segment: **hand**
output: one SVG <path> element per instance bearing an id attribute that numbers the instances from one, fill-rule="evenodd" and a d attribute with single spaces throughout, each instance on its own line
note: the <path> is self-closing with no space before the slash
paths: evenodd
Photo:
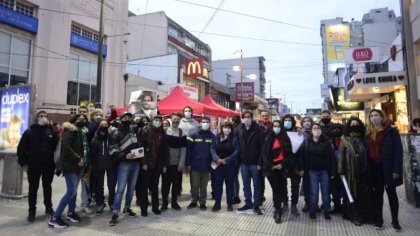
<path id="1" fill-rule="evenodd" d="M 304 171 L 302 170 L 303 171 L 299 171 L 298 174 L 299 176 L 303 177 L 304 175 Z"/>
<path id="2" fill-rule="evenodd" d="M 259 165 L 257 165 L 257 170 L 261 170 L 261 166 Z"/>
<path id="3" fill-rule="evenodd" d="M 25 172 L 28 172 L 28 165 L 25 165 L 20 168 Z"/>
<path id="4" fill-rule="evenodd" d="M 111 111 L 115 110 L 115 105 L 112 103 L 111 103 L 108 105 L 111 110 Z"/>
<path id="5" fill-rule="evenodd" d="M 393 180 L 397 180 L 395 179 L 399 178 L 400 174 L 396 173 L 391 174 L 393 175 Z"/>
<path id="6" fill-rule="evenodd" d="M 224 164 L 224 160 L 219 158 L 219 159 L 216 160 L 216 163 L 219 164 Z"/>
<path id="7" fill-rule="evenodd" d="M 142 168 L 145 172 L 146 171 L 148 170 L 148 166 L 147 165 L 143 165 Z"/>
<path id="8" fill-rule="evenodd" d="M 167 169 L 166 167 L 163 167 L 162 173 L 166 173 Z"/>
<path id="9" fill-rule="evenodd" d="M 84 165 L 83 159 L 80 159 L 79 163 L 78 164 L 79 167 L 83 167 Z"/>
<path id="10" fill-rule="evenodd" d="M 130 152 L 130 154 L 129 152 L 126 156 L 126 159 L 129 160 L 134 159 L 135 155 L 135 154 Z"/>
<path id="11" fill-rule="evenodd" d="M 330 178 L 332 181 L 335 177 L 336 176 L 330 176 Z"/>

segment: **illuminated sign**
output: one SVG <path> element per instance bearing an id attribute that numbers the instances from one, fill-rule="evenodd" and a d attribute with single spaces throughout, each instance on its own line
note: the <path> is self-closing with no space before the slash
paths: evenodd
<path id="1" fill-rule="evenodd" d="M 325 30 L 326 35 L 327 59 L 328 63 L 344 63 L 344 50 L 349 47 L 350 43 L 350 32 L 348 24 L 338 24 L 336 25 L 332 25 L 326 26 Z"/>
<path id="2" fill-rule="evenodd" d="M 185 65 L 186 69 L 185 73 L 185 77 L 188 78 L 204 77 L 205 73 L 208 78 L 208 71 L 206 70 L 204 68 L 204 59 L 200 58 L 196 58 L 194 59 L 190 59 L 186 60 L 186 64 Z"/>

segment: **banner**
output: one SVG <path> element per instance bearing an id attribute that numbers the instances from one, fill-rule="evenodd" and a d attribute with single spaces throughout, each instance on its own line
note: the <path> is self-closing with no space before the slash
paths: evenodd
<path id="1" fill-rule="evenodd" d="M 4 89 L 0 90 L 0 97 L 1 101 L 0 106 L 0 150 L 12 148 L 16 148 L 24 131 L 29 128 L 30 124 L 31 92 L 31 86 L 20 86 L 18 87 L 11 87 Z"/>
<path id="2" fill-rule="evenodd" d="M 130 96 L 130 103 L 128 109 L 129 112 L 133 114 L 136 118 L 140 118 L 146 116 L 150 118 L 150 120 L 153 120 L 154 116 L 158 115 L 157 114 L 157 93 L 152 91 L 140 90 L 136 91 L 133 91 Z"/>
<path id="3" fill-rule="evenodd" d="M 245 82 L 243 83 L 236 83 L 236 101 L 240 101 L 253 102 L 254 100 L 254 82 Z M 241 93 L 241 89 L 242 87 L 242 91 Z M 243 95 L 243 100 L 242 98 Z"/>
<path id="4" fill-rule="evenodd" d="M 381 62 L 381 52 L 379 47 L 368 47 L 364 48 L 350 48 L 345 50 L 345 63 L 348 64 L 360 63 L 377 62 Z"/>
<path id="5" fill-rule="evenodd" d="M 338 24 L 336 25 L 330 25 L 325 27 L 326 33 L 327 60 L 329 64 L 334 63 L 344 63 L 344 50 L 349 47 L 350 43 L 350 32 L 348 24 Z"/>

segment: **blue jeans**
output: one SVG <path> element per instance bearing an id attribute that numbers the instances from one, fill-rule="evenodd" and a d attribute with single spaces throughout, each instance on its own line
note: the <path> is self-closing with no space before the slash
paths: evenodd
<path id="1" fill-rule="evenodd" d="M 261 184 L 260 175 L 256 165 L 249 165 L 241 164 L 241 173 L 243 181 L 243 189 L 245 197 L 245 202 L 248 207 L 258 207 L 260 203 L 261 199 Z M 251 178 L 253 182 L 254 191 L 254 195 L 252 195 L 251 184 Z M 253 199 L 254 201 L 251 200 Z"/>
<path id="2" fill-rule="evenodd" d="M 54 215 L 54 219 L 60 218 L 66 206 L 68 205 L 68 213 L 73 213 L 75 212 L 77 193 L 77 189 L 80 178 L 78 174 L 75 173 L 65 172 L 63 174 L 65 178 L 66 184 L 66 188 L 67 190 L 65 194 L 62 198 L 56 210 Z"/>
<path id="3" fill-rule="evenodd" d="M 315 211 L 317 207 L 319 191 L 319 184 L 321 184 L 322 206 L 324 212 L 329 212 L 330 208 L 330 203 L 331 201 L 329 191 L 329 176 L 327 171 L 326 170 L 322 171 L 317 171 L 309 170 L 310 186 L 310 212 L 315 212 Z"/>
<path id="4" fill-rule="evenodd" d="M 215 205 L 221 206 L 220 205 L 223 192 L 223 183 L 225 183 L 226 187 L 226 195 L 227 205 L 231 205 L 233 201 L 234 182 L 235 168 L 236 168 L 234 164 L 233 163 L 228 165 L 223 164 L 219 165 L 213 172 L 214 176 L 215 196 Z"/>
<path id="5" fill-rule="evenodd" d="M 121 207 L 122 197 L 125 189 L 127 185 L 127 188 L 125 206 L 126 208 L 130 208 L 133 195 L 136 183 L 138 176 L 140 166 L 138 162 L 121 162 L 118 167 L 118 181 L 117 190 L 114 201 L 113 206 L 113 213 L 116 214 L 120 211 Z"/>

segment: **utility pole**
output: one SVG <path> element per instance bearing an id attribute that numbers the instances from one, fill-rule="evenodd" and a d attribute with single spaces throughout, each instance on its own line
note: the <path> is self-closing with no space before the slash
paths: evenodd
<path id="1" fill-rule="evenodd" d="M 101 0 L 100 12 L 99 27 L 99 33 L 98 52 L 98 57 L 97 62 L 98 60 L 97 69 L 97 75 L 96 94 L 96 102 L 97 102 L 101 103 L 102 77 L 102 69 L 103 55 L 103 51 L 102 51 L 104 35 L 103 30 L 103 23 L 104 15 L 103 17 L 104 7 L 104 0 Z"/>
<path id="2" fill-rule="evenodd" d="M 242 113 L 244 109 L 243 108 L 243 53 L 241 49 L 240 60 L 240 83 L 241 95 L 240 106 L 240 110 Z"/>

